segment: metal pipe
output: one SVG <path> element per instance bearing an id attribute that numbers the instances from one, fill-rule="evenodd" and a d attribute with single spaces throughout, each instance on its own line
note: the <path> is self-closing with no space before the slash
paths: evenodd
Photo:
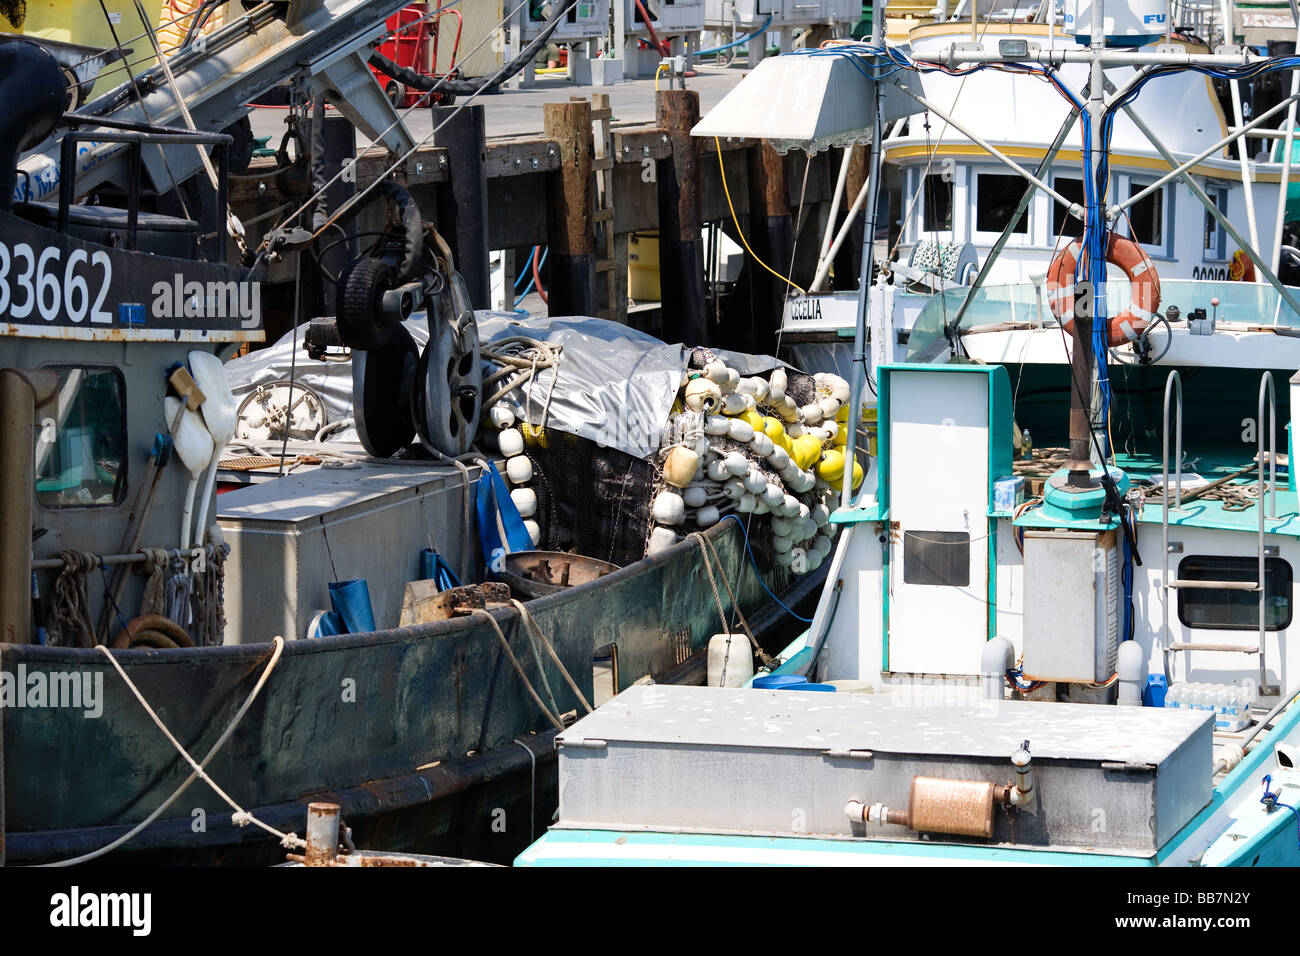
<path id="1" fill-rule="evenodd" d="M 819 291 L 829 275 L 830 268 L 844 241 L 850 233 L 853 224 L 867 196 L 868 186 L 871 184 L 869 178 L 862 186 L 846 216 L 846 220 L 836 235 L 828 251 L 823 255 L 813 282 L 809 285 L 809 293 Z"/>
<path id="2" fill-rule="evenodd" d="M 1291 171 L 1296 115 L 1296 99 L 1300 91 L 1300 71 L 1292 71 L 1292 77 L 1285 140 L 1282 172 L 1278 195 L 1278 204 L 1275 222 L 1272 265 L 1275 271 L 1280 270 L 1280 262 L 1287 195 Z M 1300 50 L 1300 16 L 1297 16 L 1296 50 Z"/>
<path id="3" fill-rule="evenodd" d="M 1190 174 L 1183 173 L 1181 179 L 1260 271 L 1266 280 L 1279 294 L 1296 315 L 1300 317 L 1300 304 L 1286 286 L 1281 283 L 1274 271 L 1265 264 L 1254 247 L 1250 246 L 1237 229 L 1207 195 L 1204 190 Z M 1124 111 L 1170 165 L 1175 165 L 1176 161 L 1163 144 L 1137 114 L 1131 104 L 1123 107 Z"/>
<path id="4" fill-rule="evenodd" d="M 825 229 L 823 235 L 816 274 L 821 277 L 824 268 L 829 272 L 828 255 L 832 242 L 832 236 L 836 231 L 836 221 L 845 189 L 848 171 L 852 160 L 853 146 L 849 145 L 842 150 L 842 159 Z M 817 279 L 809 288 L 810 293 L 817 290 Z"/>
<path id="5" fill-rule="evenodd" d="M 1243 137 L 1248 132 L 1261 125 L 1285 107 L 1290 106 L 1290 113 L 1294 116 L 1297 101 L 1300 97 L 1300 92 L 1293 91 L 1292 94 L 1261 115 L 1245 125 L 1237 128 L 1227 136 L 1132 196 L 1109 207 L 1108 218 L 1114 220 L 1121 211 L 1135 204 L 1174 179 L 1189 171 L 1196 165 L 1211 155 Z M 1300 72 L 1296 73 L 1296 82 L 1300 82 Z"/>
<path id="6" fill-rule="evenodd" d="M 880 119 L 883 101 L 883 90 L 877 80 L 875 86 L 876 108 L 873 112 L 871 146 L 871 162 L 867 177 L 868 205 L 864 226 L 858 296 L 852 362 L 860 366 L 851 376 L 850 408 L 847 429 L 849 444 L 847 448 L 840 505 L 847 510 L 852 504 L 853 475 L 858 443 L 857 431 L 860 419 L 862 387 L 867 375 L 866 342 L 866 326 L 869 318 L 874 258 L 874 244 L 882 168 L 883 146 Z M 874 0 L 872 17 L 883 16 L 883 0 Z M 873 19 L 873 34 L 877 27 Z"/>
<path id="7" fill-rule="evenodd" d="M 307 821 L 305 839 L 306 844 L 303 861 L 306 866 L 330 866 L 335 864 L 338 855 L 340 824 L 340 805 L 331 803 L 310 803 L 308 807 Z"/>
<path id="8" fill-rule="evenodd" d="M 1161 635 L 1165 645 L 1162 649 L 1163 669 L 1167 682 L 1173 681 L 1169 662 L 1169 646 L 1172 642 L 1169 633 L 1169 609 L 1170 591 L 1169 568 L 1169 511 L 1168 490 L 1169 478 L 1168 455 L 1168 430 L 1170 401 L 1175 388 L 1177 392 L 1177 437 L 1178 473 L 1176 495 L 1177 507 L 1181 508 L 1181 472 L 1182 398 L 1181 379 L 1177 370 L 1172 370 L 1166 381 L 1162 427 L 1162 557 L 1161 593 L 1162 626 Z"/>
<path id="9" fill-rule="evenodd" d="M 1252 173 L 1245 140 L 1240 138 L 1236 142 L 1247 214 L 1248 227 L 1252 248 L 1259 249 L 1259 241 L 1257 219 L 1254 207 Z M 1232 5 L 1231 0 L 1220 0 L 1224 45 L 1232 45 L 1234 29 L 1231 9 Z M 1239 82 L 1234 79 L 1229 82 L 1234 118 L 1236 126 L 1242 126 L 1244 117 Z"/>
<path id="10" fill-rule="evenodd" d="M 1028 172 L 992 145 L 961 124 L 924 97 L 899 84 L 897 88 L 908 95 L 925 108 L 956 129 L 1014 172 L 1048 194 L 1064 207 L 1076 218 L 1082 218 L 1082 208 L 1053 189 L 1038 177 Z"/>
<path id="11" fill-rule="evenodd" d="M 36 425 L 36 409 L 47 402 L 57 391 L 58 373 L 45 370 L 6 369 L 0 369 L 0 490 L 0 590 L 0 643 L 27 644 L 32 638 L 32 580 L 31 551 L 35 470 L 33 453 Z"/>
<path id="12" fill-rule="evenodd" d="M 1267 593 L 1265 542 L 1265 496 L 1269 502 L 1269 518 L 1276 520 L 1276 400 L 1272 372 L 1267 370 L 1262 374 L 1259 392 L 1256 430 L 1257 434 L 1257 447 L 1259 499 L 1257 560 L 1258 564 L 1258 639 L 1259 681 L 1261 695 L 1268 692 L 1265 659 L 1266 620 L 1265 616 Z M 1264 479 L 1264 416 L 1266 398 L 1269 411 L 1269 483 L 1266 490 Z"/>

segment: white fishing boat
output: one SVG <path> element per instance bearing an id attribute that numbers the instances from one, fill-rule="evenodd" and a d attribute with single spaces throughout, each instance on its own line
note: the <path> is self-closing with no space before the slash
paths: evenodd
<path id="1" fill-rule="evenodd" d="M 1157 414 L 1142 425 L 1156 451 L 1125 453 L 1114 426 L 1141 418 L 1145 394 L 1112 386 L 1115 369 L 1141 349 L 1134 340 L 1115 343 L 1116 327 L 1143 305 L 1126 289 L 1127 315 L 1109 306 L 1099 282 L 1119 219 L 1106 214 L 1129 193 L 1119 162 L 1106 166 L 1123 139 L 1118 115 L 1133 93 L 1207 72 L 1233 79 L 1296 66 L 1295 57 L 1261 59 L 1244 50 L 1175 51 L 1153 34 L 1165 5 L 1095 3 L 1066 10 L 1087 45 L 1051 46 L 1008 35 L 995 44 L 963 41 L 906 53 L 874 43 L 792 63 L 805 110 L 778 138 L 795 147 L 880 139 L 899 94 L 930 98 L 928 71 L 1033 74 L 1077 100 L 1083 127 L 1084 202 L 1056 200 L 1081 216 L 1080 268 L 1048 294 L 1070 286 L 1069 331 L 1047 316 L 1023 335 L 1068 340 L 1059 366 L 1067 370 L 1068 446 L 1053 454 L 1014 448 L 1020 409 L 1013 370 L 995 361 L 901 362 L 879 341 L 878 286 L 858 299 L 852 357 L 859 368 L 848 428 L 861 449 L 858 397 L 873 399 L 878 435 L 868 478 L 858 494 L 847 488 L 831 521 L 842 528 L 814 621 L 770 669 L 742 687 L 635 688 L 558 735 L 560 807 L 557 823 L 516 861 L 522 865 L 717 864 L 1272 866 L 1300 864 L 1300 673 L 1293 617 L 1293 569 L 1300 558 L 1300 498 L 1281 446 L 1293 424 L 1279 399 L 1300 385 L 1288 338 L 1270 332 L 1271 356 L 1258 364 L 1246 330 L 1204 337 L 1219 361 L 1249 375 L 1250 418 L 1223 435 L 1220 422 L 1187 413 L 1201 380 L 1189 370 L 1156 363 L 1145 368 L 1159 380 Z M 1292 296 L 1254 246 L 1246 250 L 1275 296 Z M 857 100 L 825 95 L 841 72 L 868 87 Z M 869 104 L 854 118 L 810 104 Z M 868 237 L 877 218 L 874 190 L 868 185 Z M 1193 471 L 1209 461 L 1224 469 L 1212 477 Z M 870 182 L 882 182 L 878 149 Z"/>

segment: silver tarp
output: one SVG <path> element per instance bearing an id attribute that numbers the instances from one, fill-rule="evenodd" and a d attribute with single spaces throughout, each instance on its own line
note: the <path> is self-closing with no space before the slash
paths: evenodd
<path id="1" fill-rule="evenodd" d="M 540 424 L 540 413 L 549 396 L 546 426 L 583 437 L 643 459 L 656 451 L 691 352 L 680 344 L 670 344 L 616 322 L 587 317 L 548 317 L 484 311 L 476 313 L 481 342 L 487 345 L 516 335 L 531 338 L 562 348 L 558 373 L 541 369 L 534 380 L 510 393 L 506 400 L 527 410 L 534 424 Z M 258 386 L 293 379 L 313 389 L 325 402 L 330 422 L 352 417 L 350 363 L 313 362 L 301 349 L 301 328 L 298 358 L 294 368 L 292 332 L 270 347 L 228 362 L 227 371 L 237 401 Z M 713 351 L 743 375 L 759 374 L 783 364 L 768 356 L 751 356 L 724 350 Z M 404 323 L 422 348 L 429 336 L 423 315 Z M 331 439 L 356 441 L 354 429 L 331 433 Z M 485 376 L 496 368 L 485 364 Z"/>

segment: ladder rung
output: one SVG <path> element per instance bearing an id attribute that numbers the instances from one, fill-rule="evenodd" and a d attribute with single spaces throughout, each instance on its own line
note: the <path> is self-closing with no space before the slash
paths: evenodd
<path id="1" fill-rule="evenodd" d="M 615 260 L 598 260 L 595 265 L 597 273 L 613 271 L 616 265 Z"/>
<path id="2" fill-rule="evenodd" d="M 1236 652 L 1254 655 L 1259 653 L 1259 646 L 1249 645 L 1217 644 L 1202 643 L 1171 643 L 1167 649 L 1172 652 L 1177 652 L 1198 650 L 1205 651 Z"/>
<path id="3" fill-rule="evenodd" d="M 597 222 L 612 221 L 616 212 L 612 209 L 598 209 L 593 212 L 593 220 Z"/>
<path id="4" fill-rule="evenodd" d="M 1213 590 L 1255 591 L 1260 590 L 1258 582 L 1240 581 L 1174 579 L 1167 583 L 1167 588 L 1189 588 Z"/>
<path id="5" fill-rule="evenodd" d="M 596 172 L 613 170 L 614 162 L 612 157 L 593 158 L 592 169 Z"/>
<path id="6" fill-rule="evenodd" d="M 593 121 L 607 120 L 612 117 L 612 109 L 609 107 L 594 108 L 589 112 Z"/>

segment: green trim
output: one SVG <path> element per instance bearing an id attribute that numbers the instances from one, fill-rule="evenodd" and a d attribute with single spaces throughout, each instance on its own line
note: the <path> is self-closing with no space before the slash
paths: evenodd
<path id="1" fill-rule="evenodd" d="M 878 473 L 875 507 L 836 512 L 830 519 L 837 524 L 849 524 L 867 521 L 887 521 L 890 509 L 890 487 L 892 422 L 890 409 L 891 379 L 897 373 L 983 374 L 987 381 L 988 475 L 986 494 L 987 536 L 986 639 L 996 636 L 997 620 L 997 518 L 1005 515 L 994 508 L 995 488 L 997 480 L 1013 474 L 1013 416 L 1009 374 L 1003 365 L 894 363 L 877 367 Z M 889 673 L 889 642 L 890 550 L 888 539 L 882 550 L 882 671 Z"/>
<path id="2" fill-rule="evenodd" d="M 822 865 L 843 864 L 846 857 L 854 857 L 863 865 L 888 862 L 887 857 L 903 857 L 936 865 L 971 862 L 1050 866 L 1100 867 L 1153 865 L 1151 858 L 1098 853 L 977 846 L 952 843 L 742 835 L 553 828 L 516 858 L 515 866 L 615 866 Z"/>

